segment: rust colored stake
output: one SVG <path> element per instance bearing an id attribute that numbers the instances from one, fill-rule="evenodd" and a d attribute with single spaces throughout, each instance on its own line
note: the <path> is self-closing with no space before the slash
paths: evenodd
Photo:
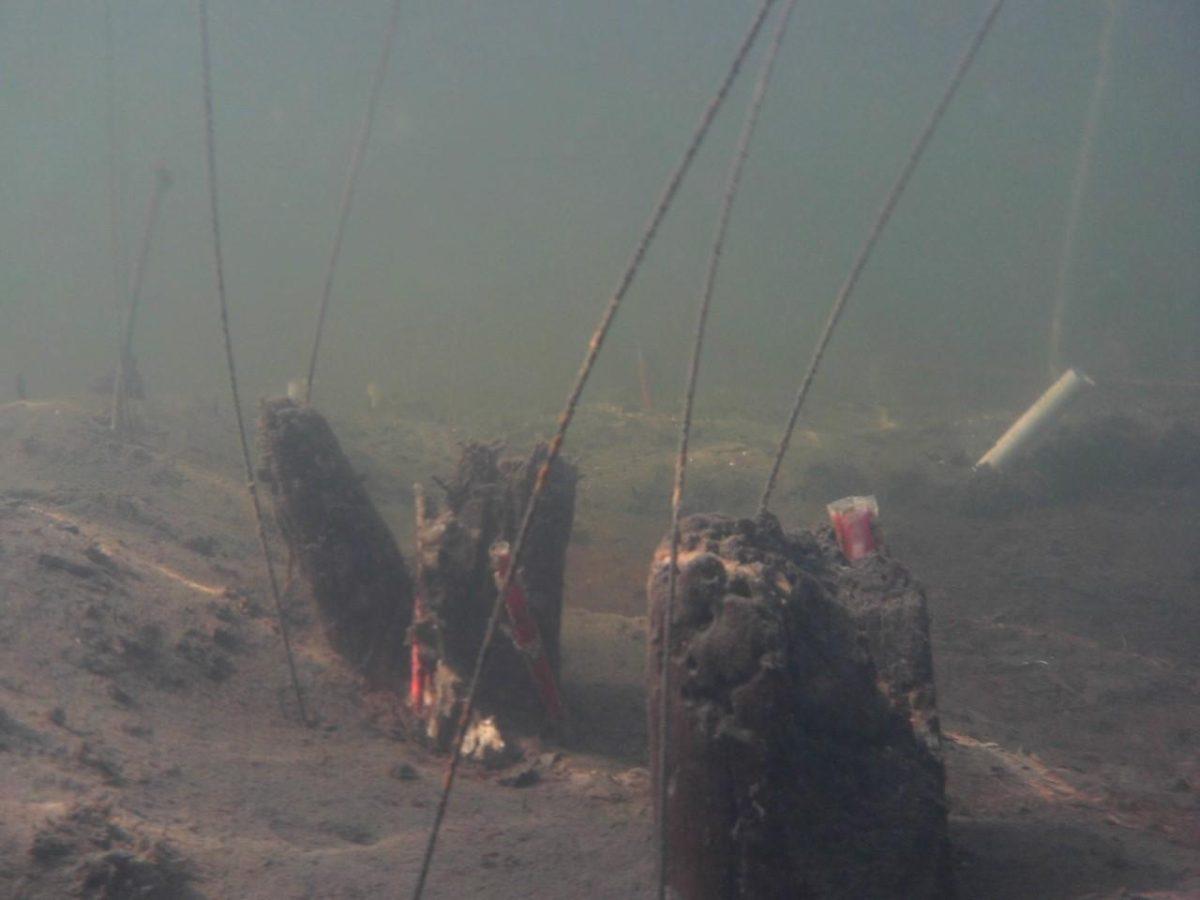
<path id="1" fill-rule="evenodd" d="M 235 363 L 224 274 L 218 203 L 216 163 L 211 80 L 211 60 L 207 0 L 196 0 L 196 10 L 200 35 L 205 167 L 208 192 L 213 277 L 232 400 L 235 413 L 247 487 L 284 649 L 292 687 L 296 697 L 300 718 L 304 724 L 311 725 L 292 650 L 289 629 L 274 563 L 270 550 L 243 415 Z"/>
<path id="2" fill-rule="evenodd" d="M 799 387 L 759 503 L 758 513 L 762 514 L 768 510 L 778 476 L 800 413 L 827 348 L 848 301 L 899 201 L 939 124 L 950 105 L 1006 0 L 995 0 L 961 58 L 944 93 L 925 124 L 875 219 L 846 279 L 836 295 L 818 339 L 808 367 Z"/>
<path id="3" fill-rule="evenodd" d="M 154 182 L 151 194 L 147 202 L 142 240 L 137 257 L 133 282 L 124 316 L 118 361 L 113 381 L 113 393 L 110 417 L 110 430 L 121 431 L 128 425 L 126 404 L 130 376 L 132 372 L 132 349 L 134 332 L 149 251 L 161 208 L 162 200 L 174 179 L 161 161 L 154 167 Z"/>
<path id="4" fill-rule="evenodd" d="M 310 404 L 322 334 L 331 297 L 334 278 L 358 177 L 365 154 L 398 28 L 402 0 L 394 0 L 384 36 L 383 48 L 369 92 L 367 105 L 352 152 L 339 204 L 338 219 L 330 255 L 327 262 L 304 390 L 304 402 Z"/>
<path id="5" fill-rule="evenodd" d="M 544 708 L 549 718 L 556 721 L 563 719 L 561 695 L 551 667 L 549 658 L 545 652 L 537 622 L 530 613 L 527 598 L 519 574 L 508 576 L 511 559 L 511 551 L 508 542 L 498 541 L 491 549 L 490 553 L 494 577 L 498 590 L 502 590 L 507 582 L 508 588 L 503 600 L 511 623 L 513 641 L 525 660 Z"/>

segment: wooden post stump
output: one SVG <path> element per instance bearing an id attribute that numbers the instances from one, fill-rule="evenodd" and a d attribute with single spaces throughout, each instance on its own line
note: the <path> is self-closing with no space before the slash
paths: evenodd
<path id="1" fill-rule="evenodd" d="M 372 687 L 399 690 L 405 686 L 410 665 L 405 646 L 412 613 L 412 587 L 405 563 L 388 526 L 373 505 L 325 419 L 316 410 L 285 398 L 263 402 L 258 426 L 263 481 L 269 486 L 279 527 L 313 595 L 330 645 L 368 679 Z"/>
<path id="2" fill-rule="evenodd" d="M 669 778 L 667 806 L 668 884 L 682 900 L 801 898 L 939 898 L 951 895 L 944 785 L 924 597 L 899 564 L 881 557 L 860 568 L 847 566 L 829 536 L 787 535 L 771 515 L 752 520 L 701 514 L 684 519 L 670 653 L 670 690 L 664 699 L 658 685 L 669 546 L 665 539 L 655 554 L 648 588 L 651 619 L 648 678 L 652 781 Z M 658 770 L 658 721 L 670 715 L 670 743 L 664 772 Z"/>
<path id="3" fill-rule="evenodd" d="M 440 511 L 432 509 L 419 527 L 423 597 L 430 623 L 422 631 L 425 643 L 437 648 L 432 703 L 425 714 L 428 737 L 443 749 L 453 736 L 468 683 L 497 594 L 490 553 L 495 541 L 513 542 L 538 469 L 546 457 L 547 448 L 540 444 L 528 459 L 501 459 L 499 445 L 467 444 L 451 479 L 441 485 L 445 495 Z M 518 574 L 555 679 L 559 671 L 559 647 L 566 554 L 573 519 L 576 478 L 575 468 L 559 458 L 551 468 L 549 481 L 529 534 Z M 476 722 L 490 721 L 489 727 L 503 744 L 505 732 L 536 733 L 546 718 L 525 659 L 504 632 L 495 639 L 482 678 L 476 710 Z M 486 756 L 487 749 L 469 735 L 468 748 L 476 756 Z"/>

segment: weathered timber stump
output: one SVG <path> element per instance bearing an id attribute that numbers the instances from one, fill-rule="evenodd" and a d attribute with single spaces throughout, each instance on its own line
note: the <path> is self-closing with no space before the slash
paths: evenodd
<path id="1" fill-rule="evenodd" d="M 664 709 L 670 717 L 667 814 L 668 884 L 684 900 L 800 898 L 943 898 L 951 895 L 944 784 L 924 596 L 899 563 L 882 557 L 850 567 L 826 533 L 788 535 L 771 515 L 752 520 L 702 514 L 684 519 L 669 661 L 670 685 Z M 652 777 L 658 794 L 658 722 L 664 706 L 658 682 L 669 547 L 665 540 L 655 553 L 648 589 L 651 619 L 648 682 Z"/>
<path id="2" fill-rule="evenodd" d="M 314 409 L 286 399 L 264 401 L 258 425 L 262 480 L 269 486 L 279 526 L 297 565 L 312 592 L 330 645 L 366 677 L 372 687 L 400 690 L 408 676 L 409 660 L 405 647 L 412 614 L 412 587 L 405 563 L 390 529 L 371 502 L 326 420 Z"/>
<path id="3" fill-rule="evenodd" d="M 418 524 L 425 620 L 415 629 L 419 643 L 431 652 L 436 667 L 430 707 L 425 711 L 428 735 L 435 745 L 445 749 L 453 735 L 497 591 L 489 552 L 496 540 L 513 543 L 538 470 L 546 458 L 547 448 L 540 444 L 528 459 L 502 459 L 499 445 L 467 444 L 451 478 L 441 485 L 445 494 L 440 510 L 429 509 L 425 522 Z M 527 540 L 518 572 L 555 679 L 559 671 L 559 647 L 566 554 L 573 518 L 577 475 L 574 467 L 559 458 L 553 465 Z M 545 717 L 525 659 L 502 628 L 493 644 L 483 673 L 476 709 L 476 722 L 490 720 L 489 733 L 502 743 L 507 732 L 530 733 L 539 729 Z M 469 733 L 467 753 L 482 757 L 488 751 Z"/>
<path id="4" fill-rule="evenodd" d="M 937 708 L 927 602 L 923 589 L 901 563 L 883 554 L 872 555 L 850 565 L 845 564 L 831 528 L 823 526 L 816 535 L 833 580 L 834 599 L 850 613 L 863 632 L 876 673 L 877 683 L 897 712 L 908 720 L 916 737 L 941 761 L 941 739 Z"/>

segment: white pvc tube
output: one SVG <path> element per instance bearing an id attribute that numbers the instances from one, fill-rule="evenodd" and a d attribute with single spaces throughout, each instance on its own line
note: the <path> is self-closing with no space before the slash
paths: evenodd
<path id="1" fill-rule="evenodd" d="M 1069 369 L 1006 431 L 1006 432 L 976 464 L 976 469 L 986 466 L 999 470 L 1050 422 L 1053 417 L 1072 399 L 1085 388 L 1095 385 L 1091 379 L 1074 369 Z"/>

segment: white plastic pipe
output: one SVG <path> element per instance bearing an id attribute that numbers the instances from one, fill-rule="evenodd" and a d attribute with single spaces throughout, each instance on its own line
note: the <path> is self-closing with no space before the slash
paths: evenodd
<path id="1" fill-rule="evenodd" d="M 1091 379 L 1074 369 L 1069 369 L 1023 414 L 975 465 L 976 470 L 986 466 L 999 470 L 1049 424 L 1055 415 L 1071 400 L 1085 388 L 1095 385 Z"/>

